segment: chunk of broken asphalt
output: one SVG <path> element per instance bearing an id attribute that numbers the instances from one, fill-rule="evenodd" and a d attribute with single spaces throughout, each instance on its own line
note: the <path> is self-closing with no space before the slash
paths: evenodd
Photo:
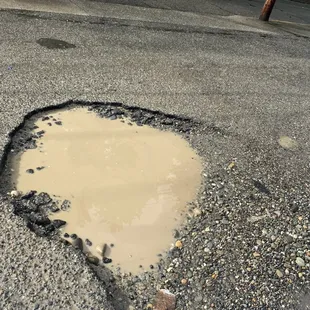
<path id="1" fill-rule="evenodd" d="M 60 219 L 56 219 L 54 220 L 53 220 L 52 224 L 56 227 L 54 228 L 58 228 L 57 229 L 65 225 L 66 225 L 66 221 L 64 221 Z"/>

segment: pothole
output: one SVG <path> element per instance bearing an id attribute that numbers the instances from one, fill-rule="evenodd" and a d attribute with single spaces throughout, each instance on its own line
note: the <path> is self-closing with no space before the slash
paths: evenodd
<path id="1" fill-rule="evenodd" d="M 186 140 L 170 130 L 189 131 L 191 126 L 185 122 L 139 110 L 127 111 L 123 108 L 104 107 L 98 106 L 93 108 L 83 107 L 69 108 L 40 113 L 27 120 L 25 126 L 14 136 L 5 171 L 11 182 L 11 187 L 25 194 L 30 192 L 32 197 L 25 197 L 26 204 L 37 203 L 57 228 L 61 226 L 61 236 L 72 243 L 80 242 L 79 246 L 85 253 L 89 252 L 103 263 L 109 263 L 109 267 L 136 274 L 153 268 L 164 253 L 169 250 L 174 241 L 174 232 L 184 221 L 183 213 L 188 205 L 197 195 L 201 181 L 202 164 L 199 157 Z M 51 225 L 49 221 L 32 221 L 30 215 L 38 210 L 32 211 L 26 208 L 22 213 L 32 225 Z M 44 202 L 44 194 L 32 195 L 34 190 L 38 193 L 47 193 L 56 203 L 51 203 L 48 199 Z"/>

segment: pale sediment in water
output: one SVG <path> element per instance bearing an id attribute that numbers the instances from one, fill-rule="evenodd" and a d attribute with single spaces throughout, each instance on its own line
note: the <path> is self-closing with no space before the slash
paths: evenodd
<path id="1" fill-rule="evenodd" d="M 40 192 L 47 192 L 58 197 L 62 200 L 66 199 L 71 202 L 71 209 L 50 215 L 54 219 L 61 219 L 67 221 L 62 233 L 76 234 L 84 240 L 89 239 L 93 246 L 83 246 L 99 257 L 96 247 L 108 244 L 106 255 L 113 259 L 113 267 L 120 266 L 122 270 L 138 274 L 141 264 L 145 270 L 158 261 L 158 254 L 168 250 L 173 240 L 173 232 L 182 222 L 183 218 L 181 214 L 186 209 L 187 203 L 195 199 L 201 182 L 200 176 L 202 167 L 199 157 L 184 139 L 171 132 L 158 130 L 148 126 L 140 126 L 129 124 L 128 120 L 111 120 L 99 117 L 85 108 L 54 111 L 48 114 L 49 118 L 40 118 L 35 123 L 38 127 L 35 132 L 45 131 L 37 141 L 38 148 L 28 150 L 16 156 L 13 161 L 15 172 L 13 178 L 18 191 L 26 192 L 34 189 Z M 38 171 L 37 167 L 45 167 Z M 29 169 L 33 169 L 33 173 L 29 173 Z"/>

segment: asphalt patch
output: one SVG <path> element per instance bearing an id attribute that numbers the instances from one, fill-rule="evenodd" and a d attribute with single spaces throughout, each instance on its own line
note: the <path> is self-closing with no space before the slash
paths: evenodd
<path id="1" fill-rule="evenodd" d="M 65 41 L 51 38 L 41 38 L 36 41 L 39 45 L 40 45 L 46 48 L 51 49 L 68 49 L 77 47 L 75 45 Z"/>

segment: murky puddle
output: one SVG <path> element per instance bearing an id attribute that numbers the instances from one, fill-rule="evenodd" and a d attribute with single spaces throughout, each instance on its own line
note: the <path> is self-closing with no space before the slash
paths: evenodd
<path id="1" fill-rule="evenodd" d="M 68 222 L 62 233 L 75 234 L 88 242 L 83 246 L 100 258 L 97 248 L 107 244 L 105 255 L 112 259 L 111 265 L 115 267 L 120 266 L 122 270 L 134 273 L 147 269 L 158 261 L 158 255 L 168 249 L 173 241 L 173 231 L 182 221 L 181 213 L 185 210 L 187 203 L 192 201 L 195 197 L 201 181 L 200 176 L 202 168 L 198 155 L 193 151 L 185 140 L 171 132 L 162 131 L 146 126 L 139 126 L 126 120 L 111 120 L 99 117 L 85 108 L 68 110 L 59 110 L 39 119 L 35 124 L 39 127 L 34 131 L 42 133 L 37 142 L 38 148 L 29 150 L 15 157 L 15 175 L 13 179 L 18 190 L 25 192 L 33 189 L 54 195 L 61 200 L 69 200 L 72 206 L 66 211 L 61 211 L 51 215 L 52 219 L 62 219 Z"/>

